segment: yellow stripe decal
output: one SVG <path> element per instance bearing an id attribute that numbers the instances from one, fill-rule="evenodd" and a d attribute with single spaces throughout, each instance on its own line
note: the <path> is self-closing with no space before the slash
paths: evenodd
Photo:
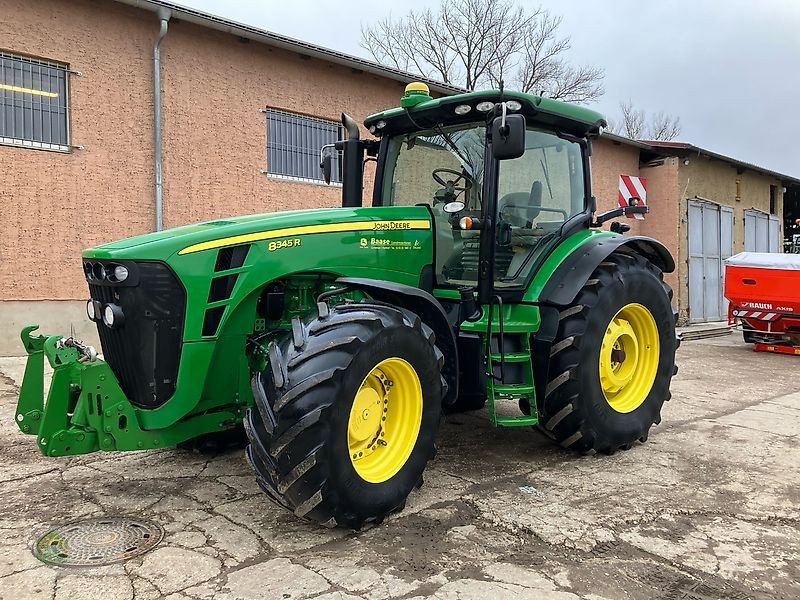
<path id="1" fill-rule="evenodd" d="M 26 93 L 36 95 L 48 97 L 55 98 L 59 96 L 59 94 L 55 92 L 50 92 L 28 88 L 21 87 L 4 84 L 0 84 L 0 89 L 6 90 L 14 92 Z"/>
<path id="2" fill-rule="evenodd" d="M 179 251 L 179 255 L 189 254 L 205 250 L 284 237 L 312 234 L 327 233 L 338 233 L 364 231 L 389 231 L 426 230 L 430 229 L 430 222 L 426 220 L 371 220 L 365 221 L 347 222 L 317 225 L 300 226 L 233 236 L 199 243 L 187 247 Z"/>

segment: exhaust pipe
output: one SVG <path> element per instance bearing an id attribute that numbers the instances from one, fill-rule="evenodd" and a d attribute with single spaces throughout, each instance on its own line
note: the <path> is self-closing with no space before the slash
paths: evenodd
<path id="1" fill-rule="evenodd" d="M 345 113 L 342 113 L 341 116 L 342 123 L 346 130 L 348 135 L 348 140 L 356 140 L 360 139 L 360 131 L 358 125 L 354 119 Z"/>
<path id="2" fill-rule="evenodd" d="M 342 175 L 342 207 L 361 207 L 363 202 L 363 183 L 364 155 L 367 143 L 360 140 L 360 130 L 355 120 L 343 112 L 341 118 L 343 126 L 347 134 L 347 138 L 322 147 L 320 154 L 321 158 L 320 167 L 322 171 L 324 181 L 330 185 L 333 165 L 334 151 L 343 152 Z"/>
<path id="3" fill-rule="evenodd" d="M 343 126 L 347 133 L 347 139 L 336 143 L 336 150 L 344 150 L 343 159 L 342 192 L 342 207 L 362 207 L 363 199 L 364 146 L 360 140 L 360 130 L 355 120 L 343 112 L 341 116 Z"/>

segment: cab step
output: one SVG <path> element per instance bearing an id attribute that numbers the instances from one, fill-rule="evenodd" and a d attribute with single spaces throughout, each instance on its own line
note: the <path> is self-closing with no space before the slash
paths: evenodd
<path id="1" fill-rule="evenodd" d="M 499 364 L 503 360 L 507 363 L 522 363 L 531 361 L 531 356 L 529 352 L 511 352 L 504 355 L 497 353 L 492 353 L 490 356 L 492 363 Z"/>
<path id="2" fill-rule="evenodd" d="M 538 424 L 538 418 L 534 416 L 520 415 L 522 416 L 495 416 L 495 424 L 498 426 L 510 427 L 517 426 L 534 426 Z"/>
<path id="3" fill-rule="evenodd" d="M 491 348 L 486 362 L 487 376 L 487 406 L 490 420 L 493 425 L 509 427 L 518 426 L 535 426 L 538 422 L 538 413 L 536 409 L 536 395 L 533 377 L 533 369 L 530 342 L 530 332 L 518 333 L 506 331 L 500 335 L 493 334 Z M 505 409 L 499 415 L 497 409 L 499 404 L 506 405 L 523 399 L 528 406 L 534 407 L 532 414 L 507 415 Z M 500 348 L 506 348 L 505 352 L 500 352 Z"/>
<path id="4" fill-rule="evenodd" d="M 528 397 L 532 397 L 534 393 L 534 387 L 532 384 L 522 383 L 515 383 L 511 384 L 494 384 L 493 389 L 495 396 L 500 396 L 512 398 Z"/>

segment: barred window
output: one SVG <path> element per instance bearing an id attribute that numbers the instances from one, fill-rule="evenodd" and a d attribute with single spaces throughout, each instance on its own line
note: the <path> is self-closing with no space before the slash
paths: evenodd
<path id="1" fill-rule="evenodd" d="M 309 181 L 323 181 L 320 165 L 320 151 L 324 145 L 334 143 L 342 137 L 342 127 L 339 123 L 268 108 L 266 112 L 267 130 L 267 171 L 269 175 L 290 179 Z M 332 182 L 341 183 L 341 160 L 335 158 L 332 170 Z"/>
<path id="2" fill-rule="evenodd" d="M 68 71 L 65 65 L 0 52 L 0 143 L 56 150 L 68 150 Z"/>

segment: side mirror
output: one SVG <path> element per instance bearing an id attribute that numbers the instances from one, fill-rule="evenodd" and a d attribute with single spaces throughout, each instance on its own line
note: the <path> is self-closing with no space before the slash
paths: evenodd
<path id="1" fill-rule="evenodd" d="M 526 122 L 524 116 L 519 114 L 513 114 L 511 115 L 499 116 L 494 119 L 491 126 L 492 146 L 492 152 L 494 157 L 498 160 L 513 159 L 521 157 L 524 153 L 525 147 Z"/>
<path id="2" fill-rule="evenodd" d="M 330 185 L 332 177 L 332 170 L 333 160 L 337 153 L 336 149 L 334 144 L 327 144 L 321 148 L 321 160 L 320 165 L 325 183 Z"/>

